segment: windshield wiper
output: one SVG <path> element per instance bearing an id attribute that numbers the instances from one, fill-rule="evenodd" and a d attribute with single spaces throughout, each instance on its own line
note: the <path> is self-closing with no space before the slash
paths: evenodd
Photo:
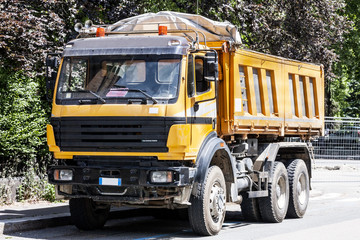
<path id="1" fill-rule="evenodd" d="M 106 103 L 106 100 L 97 94 L 90 90 L 83 90 L 77 89 L 78 92 L 83 92 L 90 93 L 103 103 Z M 85 100 L 81 100 L 80 98 L 79 103 L 87 103 L 87 101 Z"/>
<path id="2" fill-rule="evenodd" d="M 152 97 L 152 96 L 148 94 L 143 90 L 139 89 L 135 89 L 123 88 L 125 86 L 121 86 L 114 84 L 113 86 L 117 87 L 116 91 L 122 91 L 135 92 L 139 92 L 141 93 L 149 99 L 153 101 L 154 104 L 157 104 L 157 100 Z"/>

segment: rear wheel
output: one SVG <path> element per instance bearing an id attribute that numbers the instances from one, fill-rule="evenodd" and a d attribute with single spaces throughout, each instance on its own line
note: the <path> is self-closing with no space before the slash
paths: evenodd
<path id="1" fill-rule="evenodd" d="M 100 204 L 95 202 L 91 199 L 87 198 L 73 198 L 75 199 L 70 199 L 69 204 L 72 222 L 78 228 L 82 230 L 92 230 L 97 229 L 103 227 L 108 217 L 110 210 L 110 205 L 106 204 Z"/>
<path id="2" fill-rule="evenodd" d="M 211 166 L 208 170 L 206 177 L 201 190 L 199 196 L 191 196 L 191 204 L 189 207 L 189 218 L 190 224 L 192 228 L 197 234 L 206 236 L 215 235 L 221 230 L 223 222 L 225 217 L 226 189 L 225 180 L 222 172 L 220 168 L 216 166 Z"/>
<path id="3" fill-rule="evenodd" d="M 291 218 L 299 218 L 303 217 L 306 211 L 308 205 L 309 199 L 309 176 L 308 171 L 306 165 L 304 161 L 300 159 L 295 159 L 288 165 L 287 170 L 289 178 L 290 195 L 288 211 L 286 217 Z"/>
<path id="4" fill-rule="evenodd" d="M 269 193 L 268 197 L 259 198 L 259 206 L 262 218 L 266 222 L 270 222 L 277 223 L 282 222 L 286 215 L 288 207 L 289 199 L 289 185 L 287 171 L 283 163 L 279 162 L 275 162 L 272 171 L 272 177 L 271 181 L 268 185 L 268 189 Z"/>

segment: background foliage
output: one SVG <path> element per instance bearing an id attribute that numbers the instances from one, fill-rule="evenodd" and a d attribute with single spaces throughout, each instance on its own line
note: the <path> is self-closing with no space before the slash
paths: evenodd
<path id="1" fill-rule="evenodd" d="M 52 161 L 46 145 L 45 131 L 49 116 L 49 104 L 45 101 L 44 60 L 47 53 L 61 50 L 66 42 L 76 37 L 73 27 L 77 23 L 90 19 L 95 23 L 112 23 L 127 17 L 149 12 L 168 11 L 176 11 L 190 13 L 197 13 L 215 20 L 232 22 L 238 26 L 245 46 L 254 50 L 303 61 L 323 64 L 325 68 L 326 84 L 326 115 L 360 116 L 360 85 L 357 80 L 360 76 L 360 2 L 356 0 L 222 0 L 215 1 L 203 0 L 194 1 L 180 0 L 22 0 L 0 0 L 0 172 L 2 176 L 24 176 L 31 180 L 33 175 L 44 176 L 46 166 Z M 24 189 L 20 193 L 22 199 L 27 197 Z"/>
<path id="2" fill-rule="evenodd" d="M 343 116 L 360 117 L 360 81 L 359 83 L 360 75 L 360 1 L 356 0 L 346 0 L 346 5 L 344 14 L 352 23 L 350 31 L 344 35 L 344 41 L 336 45 L 336 52 L 338 55 L 338 60 L 334 65 L 334 72 L 336 76 L 332 82 L 332 87 L 330 95 L 333 104 L 338 110 L 335 114 L 339 116 Z"/>
<path id="3" fill-rule="evenodd" d="M 33 166 L 32 161 L 37 158 L 38 164 L 37 168 L 45 166 L 49 159 L 44 148 L 45 136 L 45 126 L 47 121 L 46 110 L 39 93 L 39 83 L 27 76 L 22 71 L 14 72 L 6 72 L 2 69 L 0 73 L 0 144 L 1 174 L 15 176 L 23 171 L 27 172 Z"/>

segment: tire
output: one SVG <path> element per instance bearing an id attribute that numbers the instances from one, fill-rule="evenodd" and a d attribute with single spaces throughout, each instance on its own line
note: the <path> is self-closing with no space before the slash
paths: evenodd
<path id="1" fill-rule="evenodd" d="M 208 169 L 205 179 L 200 192 L 198 196 L 191 196 L 191 204 L 188 209 L 189 217 L 189 221 L 192 228 L 194 232 L 200 235 L 207 236 L 215 235 L 221 230 L 222 226 L 225 216 L 226 211 L 225 207 L 226 199 L 226 189 L 225 180 L 222 172 L 220 168 L 216 166 L 213 166 Z"/>
<path id="2" fill-rule="evenodd" d="M 309 191 L 310 185 L 309 174 L 306 165 L 304 161 L 300 159 L 296 159 L 291 161 L 287 168 L 288 175 L 289 179 L 289 185 L 290 191 L 289 204 L 288 211 L 286 217 L 289 218 L 302 218 L 306 211 L 308 205 L 309 199 Z"/>
<path id="3" fill-rule="evenodd" d="M 258 200 L 257 198 L 248 198 L 248 194 L 246 193 L 241 193 L 243 199 L 240 205 L 241 205 L 241 211 L 245 221 L 252 222 L 258 222 L 262 221 L 262 220 L 259 207 Z"/>
<path id="4" fill-rule="evenodd" d="M 264 222 L 278 223 L 283 221 L 286 215 L 288 207 L 289 199 L 289 183 L 288 178 L 287 171 L 283 163 L 279 162 L 275 162 L 272 171 L 272 181 L 268 185 L 268 189 L 269 193 L 268 197 L 259 198 L 259 206 L 261 215 Z"/>
<path id="5" fill-rule="evenodd" d="M 69 204 L 71 216 L 72 223 L 79 229 L 84 230 L 93 230 L 98 229 L 103 227 L 108 217 L 110 210 L 110 205 L 104 204 L 98 204 L 91 199 L 87 198 L 74 198 L 69 200 Z"/>

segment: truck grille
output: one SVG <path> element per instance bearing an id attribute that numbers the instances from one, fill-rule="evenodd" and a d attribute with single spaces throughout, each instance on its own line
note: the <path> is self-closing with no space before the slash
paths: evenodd
<path id="1" fill-rule="evenodd" d="M 60 147 L 61 151 L 86 151 L 117 152 L 167 152 L 168 150 L 166 146 L 168 135 L 170 128 L 173 124 L 185 124 L 185 119 L 178 118 L 156 117 L 63 117 L 61 118 L 52 118 L 51 123 L 54 129 L 56 143 Z"/>

